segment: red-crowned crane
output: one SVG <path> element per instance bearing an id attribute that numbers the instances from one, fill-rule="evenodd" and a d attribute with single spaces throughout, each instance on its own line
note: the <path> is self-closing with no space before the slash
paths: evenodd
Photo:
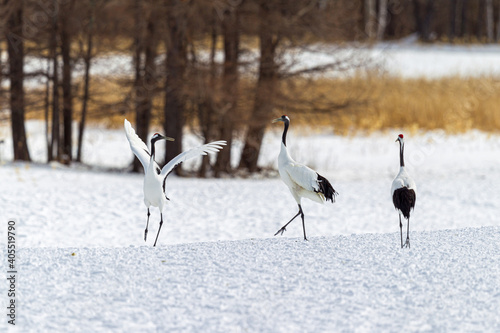
<path id="1" fill-rule="evenodd" d="M 284 131 L 282 137 L 282 141 L 280 153 L 278 159 L 278 167 L 280 176 L 282 180 L 288 187 L 298 205 L 299 209 L 298 213 L 287 223 L 279 230 L 274 235 L 282 234 L 286 231 L 286 227 L 299 215 L 301 215 L 304 236 L 304 240 L 307 240 L 304 219 L 304 214 L 301 205 L 301 200 L 303 197 L 322 204 L 329 200 L 333 203 L 338 194 L 327 179 L 320 175 L 315 171 L 304 165 L 295 162 L 288 153 L 286 143 L 286 137 L 290 122 L 289 116 L 284 115 L 272 121 L 274 122 L 284 122 Z"/>
<path id="2" fill-rule="evenodd" d="M 396 141 L 397 143 L 399 140 L 400 150 L 400 169 L 398 174 L 392 184 L 391 193 L 394 206 L 399 213 L 399 220 L 401 239 L 401 248 L 406 247 L 410 248 L 409 227 L 410 211 L 414 209 L 416 198 L 416 193 L 417 191 L 415 182 L 408 174 L 405 168 L 404 157 L 404 135 L 400 133 Z M 401 213 L 407 220 L 407 236 L 406 243 L 403 244 L 402 228 Z"/>
<path id="3" fill-rule="evenodd" d="M 144 202 L 147 208 L 147 223 L 144 235 L 145 242 L 147 237 L 150 213 L 150 206 L 159 207 L 161 218 L 157 235 L 155 240 L 154 247 L 156 245 L 163 222 L 163 209 L 168 199 L 165 193 L 166 178 L 175 167 L 188 159 L 209 153 L 216 153 L 226 145 L 226 141 L 215 141 L 186 151 L 178 155 L 170 161 L 161 169 L 155 160 L 155 143 L 160 140 L 174 141 L 174 139 L 155 133 L 151 139 L 151 151 L 149 151 L 146 145 L 136 134 L 130 123 L 125 119 L 124 124 L 125 132 L 131 149 L 143 166 L 145 174 L 143 189 L 144 195 Z"/>

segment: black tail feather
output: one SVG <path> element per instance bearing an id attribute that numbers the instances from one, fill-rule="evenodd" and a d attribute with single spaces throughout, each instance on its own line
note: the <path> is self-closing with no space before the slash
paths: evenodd
<path id="1" fill-rule="evenodd" d="M 319 186 L 319 193 L 323 193 L 323 194 L 328 202 L 329 199 L 332 203 L 335 202 L 335 198 L 338 194 L 327 179 L 321 175 L 317 174 L 317 179 Z"/>
<path id="2" fill-rule="evenodd" d="M 394 190 L 393 201 L 395 208 L 400 210 L 405 218 L 409 220 L 410 214 L 410 210 L 414 208 L 416 200 L 416 195 L 414 189 L 409 189 L 405 187 Z"/>

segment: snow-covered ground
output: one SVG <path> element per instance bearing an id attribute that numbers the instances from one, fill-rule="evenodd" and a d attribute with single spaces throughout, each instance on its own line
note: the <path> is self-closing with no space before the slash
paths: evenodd
<path id="1" fill-rule="evenodd" d="M 433 79 L 437 78 L 458 76 L 465 77 L 500 76 L 500 46 L 495 44 L 489 45 L 451 45 L 447 44 L 437 45 L 428 45 L 397 43 L 382 43 L 376 45 L 372 50 L 372 56 L 381 63 L 381 69 L 388 74 L 394 76 L 400 76 L 406 78 L 418 78 L 423 77 Z"/>
<path id="2" fill-rule="evenodd" d="M 134 246 L 118 248 L 24 248 L 19 253 L 22 262 L 19 287 L 19 324 L 24 332 L 327 332 L 499 332 L 500 284 L 499 226 L 413 233 L 413 249 L 403 251 L 397 248 L 397 234 L 367 234 L 327 237 L 311 237 L 309 242 L 291 238 L 274 238 L 161 246 L 157 249 L 147 246 Z"/>
<path id="3" fill-rule="evenodd" d="M 130 163 L 132 155 L 122 130 L 90 128 L 86 140 L 85 162 L 96 167 L 70 167 L 43 164 L 46 153 L 41 123 L 30 121 L 28 127 L 30 149 L 37 164 L 5 163 L 0 166 L 0 220 L 15 218 L 18 222 L 18 324 L 21 332 L 85 331 L 193 331 L 235 332 L 292 331 L 353 331 L 368 332 L 391 331 L 500 331 L 500 281 L 500 197 L 500 136 L 476 132 L 451 136 L 440 132 L 406 133 L 406 164 L 418 187 L 417 202 L 411 223 L 411 249 L 399 250 L 398 216 L 392 205 L 389 193 L 391 182 L 398 170 L 397 130 L 363 136 L 339 137 L 326 130 L 310 132 L 291 126 L 288 143 L 292 156 L 314 168 L 329 179 L 340 194 L 335 204 L 319 205 L 307 200 L 303 202 L 309 242 L 302 241 L 301 222 L 294 221 L 282 237 L 273 237 L 274 233 L 296 213 L 296 204 L 287 189 L 278 178 L 262 179 L 205 179 L 169 177 L 167 191 L 171 201 L 165 211 L 165 221 L 157 249 L 151 247 L 158 227 L 159 214 L 157 208 L 152 210 L 148 243 L 142 240 L 147 215 L 142 199 L 142 176 L 119 171 Z M 278 125 L 265 136 L 261 165 L 275 167 L 282 127 Z M 7 139 L 1 151 L 4 162 L 11 158 L 8 127 L 0 127 L 0 133 Z M 186 133 L 185 149 L 199 144 L 201 140 L 195 134 Z M 0 245 L 5 252 L 6 228 L 2 222 Z M 7 284 L 4 278 L 0 288 L 5 305 Z M 236 142 L 234 148 L 237 156 L 242 143 Z M 6 273 L 6 262 L 3 258 L 0 267 Z"/>
<path id="4" fill-rule="evenodd" d="M 340 47 L 329 45 L 319 45 L 306 50 L 299 51 L 284 58 L 287 62 L 293 64 L 292 69 L 303 69 L 339 61 L 347 65 L 343 71 L 333 71 L 325 74 L 329 77 L 347 77 L 357 73 L 376 70 L 390 76 L 408 78 L 425 78 L 434 79 L 446 77 L 467 77 L 500 76 L 500 45 L 461 45 L 439 44 L 420 44 L 411 39 L 397 42 L 391 42 L 377 43 L 372 46 Z M 362 67 L 349 68 L 349 63 L 351 67 L 356 64 Z"/>

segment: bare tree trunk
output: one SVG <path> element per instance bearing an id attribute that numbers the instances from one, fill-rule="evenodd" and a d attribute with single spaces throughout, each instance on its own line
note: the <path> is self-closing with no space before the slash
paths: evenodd
<path id="1" fill-rule="evenodd" d="M 379 8 L 378 19 L 377 36 L 377 40 L 381 41 L 384 37 L 385 30 L 387 25 L 388 4 L 387 0 L 379 0 Z"/>
<path id="2" fill-rule="evenodd" d="M 468 1 L 466 0 L 460 0 L 461 4 L 461 11 L 460 30 L 460 37 L 465 37 L 468 35 L 467 28 L 467 5 Z"/>
<path id="3" fill-rule="evenodd" d="M 186 18 L 182 8 L 178 8 L 184 5 L 182 1 L 176 0 L 166 0 L 167 10 L 167 26 L 166 41 L 167 55 L 165 63 L 166 70 L 164 114 L 164 130 L 167 135 L 176 139 L 173 143 L 168 144 L 166 151 L 166 161 L 170 160 L 182 152 L 183 133 L 184 121 L 184 107 L 183 80 L 185 73 L 187 60 L 186 45 Z M 179 171 L 180 167 L 175 169 Z"/>
<path id="4" fill-rule="evenodd" d="M 0 101 L 3 94 L 2 81 L 3 83 L 3 67 L 4 65 L 2 59 L 2 55 L 3 51 L 2 48 L 3 36 L 0 35 Z"/>
<path id="5" fill-rule="evenodd" d="M 211 22 L 212 29 L 211 30 L 210 59 L 210 66 L 208 83 L 210 87 L 203 87 L 200 100 L 198 103 L 198 117 L 200 122 L 200 126 L 206 144 L 213 139 L 214 123 L 214 100 L 212 90 L 216 85 L 217 67 L 215 60 L 217 40 L 218 35 L 217 32 L 217 26 L 216 13 L 214 10 Z M 199 177 L 205 178 L 209 167 L 210 156 L 204 155 L 202 159 L 198 174 Z M 194 53 L 194 45 L 191 43 L 191 48 Z M 205 85 L 205 80 L 203 80 L 203 81 Z"/>
<path id="6" fill-rule="evenodd" d="M 135 23 L 134 32 L 134 67 L 135 71 L 134 88 L 135 108 L 136 114 L 136 123 L 141 122 L 137 118 L 139 118 L 139 96 L 141 90 L 142 72 L 141 70 L 142 66 L 142 61 L 143 45 L 142 41 L 143 21 L 143 12 L 141 2 L 140 0 L 134 0 L 134 19 Z M 132 166 L 132 172 L 139 172 L 142 170 L 142 166 L 140 162 L 137 158 L 134 158 Z M 147 131 L 144 136 L 144 131 L 138 132 L 139 137 L 145 142 L 147 142 Z"/>
<path id="7" fill-rule="evenodd" d="M 434 4 L 434 0 L 427 0 L 424 9 L 424 13 L 422 13 L 420 1 L 418 0 L 413 0 L 416 24 L 420 39 L 425 42 L 429 42 L 431 39 L 431 29 L 435 11 Z"/>
<path id="8" fill-rule="evenodd" d="M 494 15 L 493 0 L 486 0 L 486 21 L 487 39 L 489 43 L 493 42 L 494 40 Z"/>
<path id="9" fill-rule="evenodd" d="M 61 53 L 63 62 L 62 77 L 63 107 L 62 111 L 63 121 L 63 129 L 62 160 L 66 163 L 70 163 L 72 160 L 72 129 L 73 113 L 72 90 L 71 74 L 72 70 L 71 59 L 71 38 L 69 29 L 68 20 L 66 15 L 61 15 L 61 22 L 60 36 L 61 44 Z M 72 10 L 74 2 L 73 1 L 64 9 L 70 12 Z"/>
<path id="10" fill-rule="evenodd" d="M 153 104 L 153 99 L 156 93 L 158 86 L 156 75 L 156 65 L 155 63 L 157 55 L 158 37 L 158 20 L 159 16 L 157 11 L 152 7 L 146 26 L 146 35 L 144 41 L 144 67 L 142 68 L 139 83 L 138 90 L 136 90 L 136 127 L 138 136 L 146 141 L 148 134 L 151 120 L 151 116 Z"/>
<path id="11" fill-rule="evenodd" d="M 22 29 L 23 25 L 23 0 L 18 0 L 14 1 L 10 0 L 5 0 L 3 5 L 10 5 L 14 6 L 7 20 L 5 35 L 7 41 L 9 62 L 10 97 L 11 117 L 11 122 L 14 156 L 14 160 L 19 160 L 30 161 L 30 157 L 27 144 L 25 126 L 25 114 L 24 89 L 23 85 L 24 79 L 24 73 L 23 69 L 24 63 L 24 50 L 23 33 Z"/>
<path id="12" fill-rule="evenodd" d="M 415 29 L 419 36 L 419 38 L 422 38 L 422 33 L 423 27 L 422 29 L 423 24 L 421 16 L 421 8 L 420 1 L 418 0 L 413 0 L 413 5 L 414 9 L 413 11 L 415 23 Z"/>
<path id="13" fill-rule="evenodd" d="M 46 82 L 45 86 L 44 107 L 45 132 L 46 139 L 47 155 L 47 160 L 49 161 L 51 160 L 50 155 L 51 157 L 51 144 L 49 128 L 50 118 L 49 120 L 50 104 L 50 71 L 51 59 L 47 58 Z"/>
<path id="14" fill-rule="evenodd" d="M 500 6 L 498 6 L 497 27 L 496 33 L 495 40 L 497 43 L 500 39 Z"/>
<path id="15" fill-rule="evenodd" d="M 87 111 L 88 107 L 89 93 L 90 81 L 90 71 L 92 55 L 93 45 L 93 40 L 94 8 L 95 5 L 94 0 L 92 0 L 90 6 L 91 4 L 90 13 L 90 17 L 87 32 L 87 47 L 86 52 L 84 58 L 85 67 L 84 74 L 84 91 L 82 103 L 81 117 L 79 125 L 78 140 L 77 156 L 76 158 L 77 162 L 81 162 L 82 160 L 83 138 L 86 120 Z"/>
<path id="16" fill-rule="evenodd" d="M 457 12 L 457 0 L 451 0 L 450 7 L 450 24 L 449 28 L 448 39 L 452 44 L 456 36 L 456 32 Z"/>
<path id="17" fill-rule="evenodd" d="M 422 39 L 427 42 L 431 40 L 431 28 L 434 16 L 434 0 L 427 0 L 426 6 L 425 9 L 425 16 L 423 22 L 423 24 Z"/>
<path id="18" fill-rule="evenodd" d="M 477 17 L 475 27 L 476 31 L 476 39 L 481 42 L 481 40 L 484 35 L 484 31 L 483 33 L 485 18 L 484 20 L 485 12 L 485 0 L 478 0 L 479 4 L 479 8 L 477 13 Z"/>
<path id="19" fill-rule="evenodd" d="M 278 74 L 277 65 L 275 60 L 276 54 L 276 49 L 280 39 L 273 33 L 270 26 L 272 14 L 268 3 L 264 0 L 261 0 L 259 13 L 261 20 L 259 29 L 260 51 L 259 76 L 257 83 L 255 99 L 253 110 L 248 122 L 248 129 L 246 134 L 245 143 L 242 153 L 239 165 L 239 169 L 246 169 L 250 172 L 254 172 L 258 171 L 257 163 L 266 126 L 270 120 L 274 106 L 275 92 L 277 88 Z"/>
<path id="20" fill-rule="evenodd" d="M 365 31 L 369 40 L 371 40 L 375 39 L 376 35 L 376 22 L 377 18 L 376 5 L 376 0 L 365 0 L 364 3 L 364 13 Z"/>
<path id="21" fill-rule="evenodd" d="M 58 56 L 57 48 L 58 18 L 58 7 L 57 0 L 53 0 L 54 9 L 51 36 L 50 43 L 51 57 L 53 62 L 52 75 L 53 86 L 52 91 L 52 126 L 51 141 L 49 153 L 49 161 L 55 160 L 60 160 L 61 153 L 60 144 L 60 131 L 59 92 Z"/>
<path id="22" fill-rule="evenodd" d="M 238 9 L 230 7 L 224 13 L 222 25 L 224 38 L 224 58 L 223 87 L 225 94 L 223 107 L 219 112 L 220 139 L 227 141 L 227 145 L 223 150 L 218 153 L 215 169 L 215 176 L 218 177 L 221 172 L 229 173 L 232 171 L 231 162 L 231 150 L 235 119 L 234 114 L 237 108 L 238 90 L 238 70 L 239 48 L 239 37 L 240 39 Z"/>

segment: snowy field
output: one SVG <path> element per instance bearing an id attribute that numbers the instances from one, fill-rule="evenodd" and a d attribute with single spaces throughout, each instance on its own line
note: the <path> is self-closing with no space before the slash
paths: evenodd
<path id="1" fill-rule="evenodd" d="M 123 172 L 133 158 L 122 130 L 89 129 L 86 143 L 85 166 L 66 167 L 58 164 L 47 165 L 42 123 L 28 122 L 29 144 L 35 164 L 5 162 L 0 166 L 1 202 L 0 218 L 4 221 L 12 217 L 18 221 L 18 332 L 190 331 L 195 332 L 319 332 L 323 331 L 370 332 L 422 331 L 433 332 L 459 331 L 498 332 L 500 328 L 500 219 L 500 136 L 476 132 L 450 136 L 440 132 L 406 133 L 406 164 L 418 187 L 417 201 L 411 224 L 411 249 L 400 250 L 398 219 L 390 198 L 390 184 L 399 168 L 397 130 L 363 136 L 339 137 L 326 130 L 312 132 L 293 127 L 293 119 L 288 141 L 292 157 L 314 168 L 329 179 L 340 194 L 336 203 L 321 205 L 305 200 L 303 204 L 309 241 L 303 242 L 301 223 L 294 220 L 282 237 L 273 237 L 274 233 L 296 213 L 296 204 L 284 184 L 277 178 L 225 179 L 205 179 L 169 177 L 167 192 L 171 201 L 164 213 L 165 221 L 156 249 L 152 247 L 159 220 L 158 209 L 152 209 L 149 238 L 144 244 L 143 235 L 147 215 L 142 194 L 142 176 Z M 260 166 L 276 168 L 282 127 L 277 125 L 265 137 Z M 0 152 L 4 162 L 11 159 L 8 127 L 0 127 L 0 134 L 7 139 Z M 200 144 L 200 138 L 192 133 L 186 133 L 185 149 Z M 0 232 L 0 244 L 5 252 L 6 230 L 4 226 Z M 6 302 L 7 281 L 0 285 Z M 241 150 L 241 141 L 234 144 L 236 155 Z M 195 160 L 185 166 L 192 167 L 200 160 Z M 0 267 L 7 272 L 4 259 Z"/>
<path id="2" fill-rule="evenodd" d="M 306 131 L 292 125 L 287 138 L 291 155 L 326 176 L 340 194 L 335 204 L 320 205 L 303 200 L 309 242 L 303 242 L 301 223 L 295 220 L 281 238 L 272 235 L 296 213 L 296 204 L 284 184 L 277 177 L 238 179 L 205 179 L 169 177 L 166 190 L 171 201 L 164 213 L 165 223 L 156 248 L 151 247 L 160 221 L 157 208 L 152 210 L 148 242 L 143 241 L 146 213 L 142 193 L 142 176 L 123 171 L 133 159 L 123 131 L 89 127 L 85 137 L 84 165 L 68 167 L 57 164 L 46 165 L 44 127 L 36 120 L 27 123 L 28 140 L 34 164 L 13 163 L 8 124 L 0 125 L 0 178 L 0 220 L 17 219 L 17 332 L 430 332 L 500 332 L 500 136 L 473 131 L 462 135 L 445 135 L 442 131 L 406 133 L 406 164 L 418 187 L 417 201 L 411 224 L 411 249 L 400 250 L 398 219 L 389 195 L 391 183 L 398 170 L 398 144 L 394 142 L 400 130 L 341 138 L 328 130 Z M 397 43 L 383 43 L 357 52 L 386 74 L 405 77 L 500 76 L 500 45 L 475 46 L 419 45 L 410 39 Z M 95 60 L 93 74 L 126 75 L 132 72 L 130 56 L 113 55 Z M 282 127 L 277 125 L 265 137 L 260 166 L 276 169 Z M 349 54 L 340 52 L 309 52 L 296 54 L 288 59 L 295 67 L 318 65 Z M 0 267 L 6 273 L 6 225 L 2 223 L 0 242 L 4 255 Z M 186 133 L 185 149 L 201 144 L 201 138 L 195 133 Z M 7 309 L 7 279 L 1 279 L 2 309 Z M 26 65 L 30 72 L 46 65 L 30 57 Z M 15 331 L 2 316 L 0 331 Z M 242 142 L 234 142 L 236 165 Z M 195 167 L 200 160 L 191 160 L 185 167 Z"/>
<path id="3" fill-rule="evenodd" d="M 363 234 L 347 236 L 312 237 L 309 243 L 298 239 L 275 238 L 162 246 L 156 249 L 149 246 L 134 246 L 118 248 L 24 248 L 19 255 L 23 263 L 20 275 L 20 324 L 26 328 L 21 332 L 91 332 L 114 331 L 143 332 L 418 332 L 498 332 L 500 328 L 498 312 L 500 301 L 498 240 L 500 236 L 500 227 L 412 233 L 414 248 L 403 251 L 397 248 L 394 234 Z"/>

